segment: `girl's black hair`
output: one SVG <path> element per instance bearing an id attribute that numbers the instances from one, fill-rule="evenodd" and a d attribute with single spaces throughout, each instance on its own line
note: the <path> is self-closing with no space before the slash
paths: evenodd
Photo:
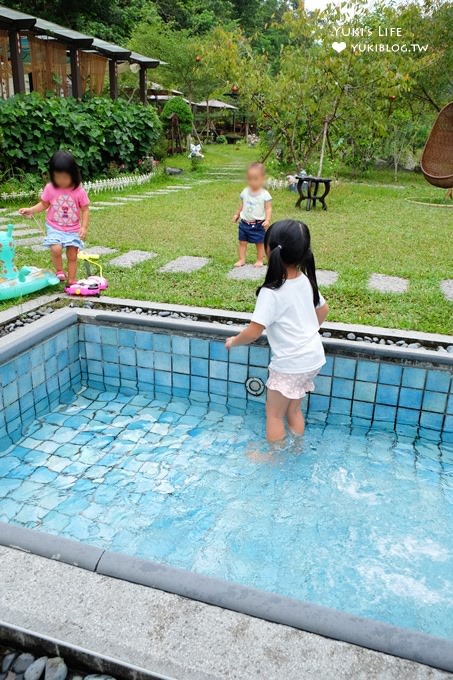
<path id="1" fill-rule="evenodd" d="M 82 182 L 80 169 L 71 153 L 63 150 L 59 150 L 53 154 L 50 160 L 49 167 L 49 172 L 51 181 L 54 186 L 57 186 L 54 179 L 54 174 L 57 172 L 63 172 L 67 173 L 71 176 L 73 188 L 77 188 Z"/>
<path id="2" fill-rule="evenodd" d="M 295 265 L 306 275 L 310 282 L 313 290 L 313 300 L 315 307 L 319 304 L 320 298 L 316 276 L 314 257 L 310 247 L 311 239 L 309 229 L 305 223 L 294 220 L 287 219 L 274 222 L 266 232 L 264 244 L 269 255 L 268 260 L 268 268 L 264 283 L 257 291 L 257 296 L 262 288 L 279 289 L 287 279 L 287 265 Z"/>

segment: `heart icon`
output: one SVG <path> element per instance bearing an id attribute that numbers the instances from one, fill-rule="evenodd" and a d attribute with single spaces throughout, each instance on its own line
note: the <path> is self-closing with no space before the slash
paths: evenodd
<path id="1" fill-rule="evenodd" d="M 332 48 L 338 53 L 342 52 L 347 46 L 345 42 L 344 41 L 342 42 L 333 42 L 332 44 Z"/>

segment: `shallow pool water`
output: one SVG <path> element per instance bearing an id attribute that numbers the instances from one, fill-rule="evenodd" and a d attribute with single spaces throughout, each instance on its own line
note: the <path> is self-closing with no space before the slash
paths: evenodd
<path id="1" fill-rule="evenodd" d="M 103 393 L 87 387 L 69 404 L 62 405 L 29 426 L 27 436 L 0 456 L 0 519 L 119 551 L 375 619 L 445 637 L 453 636 L 453 535 L 450 528 L 453 515 L 453 447 L 405 437 L 377 429 L 311 424 L 303 440 L 295 439 L 279 450 L 270 450 L 262 441 L 264 419 L 263 410 L 229 411 L 227 407 L 168 397 Z"/>

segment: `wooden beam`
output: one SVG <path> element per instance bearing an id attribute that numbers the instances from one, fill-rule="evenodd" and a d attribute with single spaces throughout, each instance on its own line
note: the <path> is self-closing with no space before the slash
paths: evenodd
<path id="1" fill-rule="evenodd" d="M 70 47 L 70 62 L 71 72 L 72 92 L 72 96 L 77 99 L 81 99 L 82 95 L 82 85 L 80 65 L 80 54 L 78 49 L 74 47 Z"/>
<path id="2" fill-rule="evenodd" d="M 109 59 L 109 77 L 110 95 L 113 100 L 116 100 L 118 97 L 118 74 L 117 61 L 114 59 Z"/>
<path id="3" fill-rule="evenodd" d="M 9 30 L 9 42 L 11 58 L 11 65 L 13 82 L 14 92 L 16 94 L 20 94 L 25 93 L 25 88 L 24 67 L 22 58 L 22 54 L 20 32 L 15 30 Z"/>
<path id="4" fill-rule="evenodd" d="M 147 71 L 146 66 L 140 66 L 139 77 L 140 100 L 144 104 L 148 104 L 147 97 L 147 92 L 146 73 Z"/>

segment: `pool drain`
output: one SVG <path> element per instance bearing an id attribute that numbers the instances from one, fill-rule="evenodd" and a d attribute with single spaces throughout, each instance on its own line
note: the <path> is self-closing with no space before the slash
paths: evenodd
<path id="1" fill-rule="evenodd" d="M 265 389 L 265 385 L 263 381 L 259 378 L 251 377 L 247 379 L 245 385 L 248 393 L 253 396 L 259 396 L 263 393 Z"/>

